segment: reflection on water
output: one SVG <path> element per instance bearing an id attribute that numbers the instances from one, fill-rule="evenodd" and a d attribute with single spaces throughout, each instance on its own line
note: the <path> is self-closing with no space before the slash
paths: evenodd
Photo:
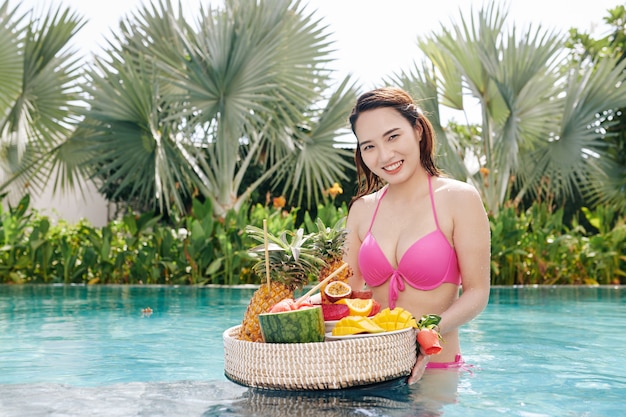
<path id="1" fill-rule="evenodd" d="M 217 404 L 209 408 L 201 417 L 223 417 L 246 416 L 273 417 L 280 416 L 300 417 L 312 415 L 326 417 L 338 417 L 359 415 L 368 416 L 434 417 L 443 415 L 443 406 L 456 402 L 457 388 L 459 377 L 458 373 L 453 371 L 430 371 L 418 384 L 408 386 L 404 378 L 386 383 L 364 387 L 333 391 L 278 391 L 249 389 L 237 400 L 224 404 Z"/>
<path id="2" fill-rule="evenodd" d="M 417 384 L 408 386 L 403 379 L 366 387 L 332 391 L 277 391 L 248 388 L 229 382 L 213 382 L 191 381 L 168 383 L 129 383 L 98 387 L 79 387 L 57 384 L 27 384 L 4 385 L 0 391 L 0 415 L 4 417 L 81 417 L 156 416 L 215 417 L 295 417 L 304 416 L 339 417 L 349 416 L 394 417 L 437 417 L 443 415 L 443 406 L 456 403 L 456 390 L 458 378 L 456 372 L 434 371 Z"/>

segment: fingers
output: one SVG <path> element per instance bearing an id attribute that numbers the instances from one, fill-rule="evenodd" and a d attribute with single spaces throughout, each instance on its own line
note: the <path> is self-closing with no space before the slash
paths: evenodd
<path id="1" fill-rule="evenodd" d="M 407 382 L 410 385 L 415 383 L 420 380 L 423 375 L 425 371 L 426 366 L 429 360 L 429 355 L 425 355 L 420 352 L 420 353 L 408 379 Z"/>

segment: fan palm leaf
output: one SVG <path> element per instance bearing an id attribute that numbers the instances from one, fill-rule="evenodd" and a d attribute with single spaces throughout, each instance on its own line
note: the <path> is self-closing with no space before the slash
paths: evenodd
<path id="1" fill-rule="evenodd" d="M 292 153 L 291 160 L 278 171 L 273 182 L 278 185 L 281 181 L 285 183 L 284 192 L 290 192 L 291 198 L 299 204 L 304 201 L 309 205 L 314 201 L 319 201 L 323 198 L 322 192 L 331 183 L 347 180 L 346 172 L 354 169 L 352 164 L 348 163 L 346 157 L 353 153 L 337 145 L 336 139 L 339 127 L 343 127 L 347 135 L 347 115 L 354 104 L 355 98 L 355 84 L 350 85 L 350 78 L 345 78 L 329 99 L 325 107 L 319 110 L 314 119 L 310 121 L 310 126 L 297 131 L 293 138 L 298 150 Z"/>
<path id="2" fill-rule="evenodd" d="M 19 42 L 24 33 L 20 26 L 25 16 L 17 16 L 17 9 L 9 9 L 9 5 L 8 0 L 0 4 L 0 38 L 3 42 L 0 42 L 0 114 L 3 127 L 9 122 L 6 116 L 9 113 L 10 109 L 19 96 L 21 90 L 20 86 L 24 69 L 20 52 Z"/>
<path id="3" fill-rule="evenodd" d="M 123 21 L 121 35 L 111 41 L 105 58 L 99 60 L 91 73 L 92 108 L 86 117 L 92 133 L 83 139 L 98 169 L 95 175 L 103 181 L 102 188 L 117 198 L 130 194 L 145 205 L 158 204 L 160 209 L 182 211 L 185 198 L 197 192 L 210 199 L 217 214 L 241 207 L 255 187 L 275 175 L 295 189 L 304 191 L 293 198 L 319 194 L 341 175 L 339 152 L 333 148 L 332 132 L 340 131 L 347 124 L 333 113 L 348 114 L 348 100 L 339 97 L 352 90 L 344 85 L 332 96 L 325 98 L 330 72 L 327 68 L 328 36 L 318 20 L 304 13 L 299 3 L 286 0 L 259 2 L 248 0 L 227 0 L 223 8 L 201 8 L 193 28 L 176 14 L 170 0 L 163 0 L 137 12 L 134 17 Z M 244 191 L 241 186 L 246 170 L 257 163 L 265 166 L 265 172 Z M 325 111 L 317 104 L 324 101 L 329 105 Z"/>
<path id="4" fill-rule="evenodd" d="M 596 200 L 610 199 L 611 192 L 620 189 L 619 182 L 610 178 L 619 179 L 619 165 L 612 160 L 605 148 L 606 143 L 602 138 L 607 133 L 604 129 L 612 124 L 606 118 L 607 109 L 626 107 L 626 84 L 624 80 L 626 61 L 620 62 L 613 59 L 603 59 L 593 68 L 581 65 L 572 69 L 567 80 L 563 106 L 564 110 L 562 120 L 555 135 L 533 151 L 525 153 L 519 172 L 522 186 L 520 194 L 529 189 L 536 197 L 542 190 L 542 181 L 548 181 L 550 193 L 556 198 L 561 200 L 581 192 Z M 600 128 L 603 121 L 605 128 Z"/>
<path id="5" fill-rule="evenodd" d="M 8 11 L 6 2 L 0 8 L 1 19 L 7 19 L 1 30 L 5 40 L 0 47 L 0 55 L 7 55 L 7 60 L 0 59 L 1 83 L 13 84 L 5 89 L 1 87 L 0 99 L 2 114 L 0 121 L 0 133 L 4 151 L 2 159 L 6 180 L 0 185 L 0 189 L 5 189 L 11 184 L 27 184 L 37 190 L 46 186 L 55 168 L 47 163 L 54 159 L 49 155 L 70 137 L 79 119 L 79 94 L 76 83 L 80 76 L 79 57 L 67 46 L 70 40 L 84 24 L 83 20 L 68 9 L 51 9 L 40 19 L 32 19 L 27 26 L 21 26 L 23 17 L 15 18 L 15 11 Z M 11 18 L 17 19 L 10 23 Z"/>
<path id="6" fill-rule="evenodd" d="M 562 69 L 565 64 L 561 51 L 564 41 L 561 37 L 538 26 L 529 28 L 519 35 L 514 26 L 510 33 L 504 30 L 507 13 L 493 2 L 470 20 L 461 18 L 460 23 L 444 27 L 441 32 L 418 42 L 429 61 L 423 65 L 421 78 L 417 71 L 404 77 L 403 83 L 438 105 L 447 105 L 456 109 L 464 108 L 459 91 L 467 92 L 478 101 L 481 111 L 481 136 L 478 145 L 472 149 L 483 169 L 470 178 L 479 189 L 489 210 L 496 213 L 507 198 L 512 186 L 512 177 L 517 179 L 518 200 L 528 193 L 537 193 L 547 181 L 553 195 L 571 195 L 583 189 L 599 197 L 604 178 L 616 169 L 601 147 L 602 135 L 597 128 L 602 120 L 597 117 L 608 109 L 621 107 L 625 96 L 620 66 L 613 71 L 614 62 L 606 63 L 592 77 L 593 67 L 572 70 L 570 79 L 563 79 Z M 462 160 L 468 153 L 452 146 L 449 155 Z M 443 99 L 438 103 L 432 99 L 434 91 Z M 443 135 L 443 146 L 455 143 Z M 436 81 L 438 88 L 426 87 L 432 80 Z"/>

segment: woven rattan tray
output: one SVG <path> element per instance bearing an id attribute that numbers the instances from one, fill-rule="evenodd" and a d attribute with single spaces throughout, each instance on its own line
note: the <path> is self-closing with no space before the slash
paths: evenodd
<path id="1" fill-rule="evenodd" d="M 372 337 L 310 343 L 293 343 L 287 344 L 248 342 L 238 339 L 240 325 L 228 329 L 223 333 L 225 374 L 228 379 L 245 386 L 277 390 L 320 390 L 341 389 L 378 383 L 409 375 L 416 359 L 416 342 L 414 330 Z"/>

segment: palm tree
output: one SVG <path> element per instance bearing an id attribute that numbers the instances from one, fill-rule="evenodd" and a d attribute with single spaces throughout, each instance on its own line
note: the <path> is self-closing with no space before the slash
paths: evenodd
<path id="1" fill-rule="evenodd" d="M 77 15 L 64 8 L 50 9 L 44 17 L 33 16 L 33 11 L 21 15 L 18 8 L 10 9 L 7 0 L 0 5 L 0 192 L 7 190 L 10 184 L 14 184 L 16 188 L 40 190 L 46 186 L 56 165 L 55 159 L 61 150 L 62 145 L 70 135 L 78 121 L 79 108 L 76 104 L 80 95 L 76 85 L 80 73 L 75 51 L 68 49 L 68 43 L 84 23 Z M 76 178 L 70 175 L 64 178 L 67 184 L 72 184 Z M 57 174 L 64 175 L 61 169 Z M 63 185 L 57 182 L 55 187 Z"/>
<path id="2" fill-rule="evenodd" d="M 599 63 L 596 69 L 570 64 L 563 53 L 564 38 L 540 27 L 529 27 L 520 37 L 514 26 L 509 33 L 505 27 L 507 12 L 492 2 L 467 21 L 462 15 L 460 21 L 417 42 L 427 58 L 420 66 L 394 76 L 395 81 L 425 98 L 425 106 L 437 123 L 441 105 L 464 111 L 467 93 L 479 104 L 481 116 L 480 137 L 475 138 L 474 146 L 465 150 L 453 133 L 437 126 L 446 170 L 458 178 L 471 181 L 481 191 L 488 209 L 495 214 L 509 198 L 518 201 L 528 194 L 534 198 L 547 192 L 559 199 L 564 200 L 589 187 L 601 176 L 610 176 L 614 166 L 603 148 L 602 132 L 595 128 L 601 123 L 598 115 L 607 109 L 620 108 L 626 104 L 626 85 L 623 81 L 625 64 L 609 59 Z M 462 162 L 472 159 L 476 169 L 470 170 Z M 512 190 L 518 190 L 516 195 L 511 195 Z"/>
<path id="3" fill-rule="evenodd" d="M 73 139 L 89 156 L 88 165 L 96 168 L 92 176 L 102 181 L 101 188 L 113 198 L 132 198 L 163 211 L 184 212 L 185 199 L 198 194 L 211 200 L 217 216 L 231 209 L 238 210 L 260 184 L 271 179 L 274 184 L 285 184 L 285 191 L 296 203 L 320 199 L 320 192 L 345 176 L 344 169 L 350 167 L 342 156 L 346 151 L 335 148 L 335 137 L 346 125 L 346 117 L 355 97 L 354 86 L 346 78 L 333 93 L 327 93 L 331 75 L 327 55 L 330 41 L 319 21 L 304 13 L 299 1 L 281 0 L 227 0 L 223 8 L 200 8 L 194 27 L 182 17 L 182 10 L 174 8 L 170 0 L 161 0 L 122 21 L 119 34 L 113 37 L 104 56 L 97 59 L 89 75 L 90 108 L 80 134 Z M 247 189 L 242 189 L 242 181 L 247 170 L 255 164 L 261 164 L 265 170 Z"/>
<path id="4" fill-rule="evenodd" d="M 598 203 L 613 206 L 622 212 L 626 212 L 626 108 L 619 109 L 605 109 L 599 119 L 604 122 L 599 127 L 606 130 L 605 145 L 606 150 L 604 154 L 606 161 L 611 161 L 611 174 L 607 176 L 600 171 L 599 175 L 592 177 L 588 189 L 588 194 L 597 199 Z M 575 29 L 570 29 L 568 45 L 571 49 L 572 60 L 583 65 L 594 65 L 598 62 L 604 61 L 608 57 L 616 58 L 620 61 L 626 61 L 626 5 L 620 5 L 608 10 L 605 21 L 611 30 L 607 35 L 596 40 L 588 34 L 582 33 Z"/>

